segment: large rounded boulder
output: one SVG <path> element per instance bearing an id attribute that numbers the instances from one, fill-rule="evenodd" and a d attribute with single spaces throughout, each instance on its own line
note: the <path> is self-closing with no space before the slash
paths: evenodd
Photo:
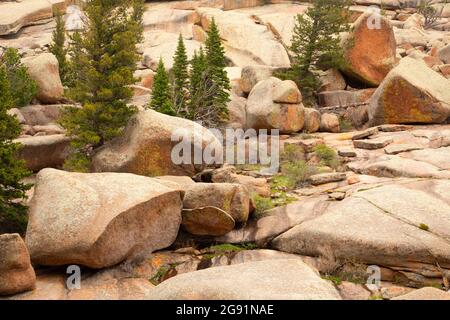
<path id="1" fill-rule="evenodd" d="M 367 13 L 360 16 L 355 23 L 353 29 L 344 40 L 345 59 L 347 63 L 346 67 L 342 71 L 350 77 L 367 85 L 374 86 L 378 86 L 395 65 L 396 61 L 396 41 L 392 26 L 386 18 L 373 13 Z"/>
<path id="2" fill-rule="evenodd" d="M 303 128 L 305 120 L 305 113 L 301 94 L 294 82 L 288 80 L 284 81 L 274 77 L 270 78 L 259 82 L 252 90 L 248 98 L 246 109 L 247 112 L 246 127 L 254 129 L 279 129 L 281 133 L 292 133 L 300 131 Z"/>
<path id="3" fill-rule="evenodd" d="M 423 62 L 410 58 L 404 58 L 396 68 L 392 70 L 373 95 L 368 109 L 369 121 L 371 126 L 380 124 L 419 123 L 441 123 L 446 121 L 450 116 L 450 85 L 447 79 L 431 69 Z"/>
<path id="4" fill-rule="evenodd" d="M 182 191 L 168 187 L 168 184 L 156 179 L 131 174 L 115 173 L 72 173 L 51 169 L 44 169 L 37 174 L 34 196 L 30 204 L 28 228 L 26 234 L 26 241 L 33 263 L 47 265 L 79 264 L 93 268 L 101 268 L 111 266 L 126 260 L 130 260 L 163 248 L 170 246 L 176 238 L 181 221 Z"/>
<path id="5" fill-rule="evenodd" d="M 206 164 L 202 156 L 204 153 L 210 155 L 221 155 L 222 145 L 212 132 L 196 123 L 185 119 L 165 115 L 152 110 L 145 110 L 139 112 L 129 123 L 120 137 L 112 141 L 99 150 L 93 157 L 92 165 L 95 172 L 125 172 L 148 176 L 177 175 L 183 175 L 192 176 L 205 168 Z M 211 152 L 204 152 L 207 147 Z M 180 144 L 183 140 L 187 144 Z M 196 160 L 193 155 L 197 155 Z M 177 158 L 175 160 L 172 154 Z"/>

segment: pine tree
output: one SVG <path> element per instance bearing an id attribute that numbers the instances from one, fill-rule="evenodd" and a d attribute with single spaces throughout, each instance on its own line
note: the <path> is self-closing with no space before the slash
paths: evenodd
<path id="1" fill-rule="evenodd" d="M 64 113 L 61 123 L 73 139 L 72 144 L 74 152 L 66 163 L 66 170 L 88 171 L 89 160 L 94 150 L 113 138 L 120 135 L 131 116 L 137 111 L 126 104 L 132 96 L 132 90 L 129 86 L 137 81 L 133 76 L 139 56 L 137 52 L 137 45 L 142 39 L 143 28 L 142 19 L 144 8 L 143 0 L 91 0 L 86 5 L 85 12 L 87 19 L 84 30 L 73 34 L 70 40 L 69 52 L 74 86 L 68 90 L 68 96 L 82 104 L 82 108 L 70 108 Z"/>
<path id="2" fill-rule="evenodd" d="M 227 74 L 225 70 L 226 64 L 225 55 L 225 51 L 221 43 L 219 31 L 214 17 L 211 22 L 210 27 L 207 33 L 207 38 L 205 44 L 206 54 L 206 58 L 208 65 L 207 76 L 208 86 L 214 88 L 215 92 L 206 102 L 207 106 L 211 108 L 210 112 L 211 112 L 215 115 L 209 119 L 212 125 L 217 125 L 228 118 L 228 111 L 227 104 L 230 100 L 229 95 L 229 91 L 231 88 Z"/>
<path id="3" fill-rule="evenodd" d="M 171 90 L 169 82 L 169 76 L 165 68 L 162 58 L 160 58 L 156 73 L 154 77 L 154 81 L 152 91 L 152 97 L 150 103 L 150 108 L 158 112 L 174 116 L 177 115 L 173 108 L 171 101 Z"/>
<path id="4" fill-rule="evenodd" d="M 206 57 L 202 48 L 200 48 L 199 52 L 194 52 L 194 55 L 191 61 L 191 67 L 189 84 L 190 90 L 190 97 L 187 118 L 191 120 L 199 120 L 205 109 L 207 97 L 211 94 L 211 89 L 206 87 L 207 65 Z"/>
<path id="5" fill-rule="evenodd" d="M 174 64 L 172 70 L 172 75 L 173 79 L 172 84 L 173 95 L 172 100 L 173 108 L 176 115 L 181 116 L 186 113 L 187 102 L 188 96 L 188 80 L 189 76 L 188 71 L 188 59 L 183 39 L 181 33 L 179 36 L 178 45 L 174 57 Z"/>
<path id="6" fill-rule="evenodd" d="M 293 60 L 290 76 L 299 85 L 306 100 L 312 99 L 314 91 L 317 87 L 318 83 L 315 73 L 319 68 L 328 68 L 339 67 L 344 63 L 343 56 L 343 50 L 340 44 L 339 32 L 349 31 L 349 19 L 347 9 L 350 3 L 346 0 L 312 0 L 312 6 L 309 7 L 304 15 L 299 14 L 296 18 L 296 22 L 293 33 L 291 50 L 293 54 L 292 60 Z"/>
<path id="7" fill-rule="evenodd" d="M 61 13 L 58 10 L 55 17 L 56 23 L 56 27 L 52 35 L 52 42 L 49 48 L 50 52 L 57 58 L 59 65 L 59 71 L 62 83 L 67 86 L 68 82 L 68 68 L 66 56 L 67 56 L 67 50 L 65 47 L 66 32 L 63 18 Z"/>
<path id="8" fill-rule="evenodd" d="M 10 91 L 7 71 L 4 65 L 0 65 L 0 226 L 1 224 L 0 232 L 22 232 L 26 226 L 26 207 L 17 200 L 26 199 L 26 191 L 32 187 L 20 181 L 31 173 L 26 170 L 24 161 L 18 160 L 16 156 L 21 145 L 12 142 L 20 133 L 20 125 L 17 119 L 6 112 L 14 106 L 14 99 Z"/>
<path id="9" fill-rule="evenodd" d="M 9 91 L 12 97 L 14 107 L 22 107 L 27 105 L 30 103 L 37 93 L 37 83 L 29 76 L 27 68 L 21 63 L 20 56 L 18 50 L 13 48 L 7 48 L 0 58 L 0 65 L 3 65 L 6 69 L 9 85 Z"/>

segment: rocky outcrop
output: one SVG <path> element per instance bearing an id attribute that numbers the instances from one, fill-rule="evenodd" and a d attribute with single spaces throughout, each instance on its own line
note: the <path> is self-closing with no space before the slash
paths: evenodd
<path id="1" fill-rule="evenodd" d="M 70 139 L 63 134 L 50 134 L 52 135 L 35 136 L 15 139 L 14 141 L 21 144 L 21 148 L 18 153 L 18 157 L 24 160 L 28 169 L 35 172 L 45 168 L 60 168 L 70 153 Z"/>
<path id="2" fill-rule="evenodd" d="M 218 208 L 226 212 L 238 223 L 244 223 L 247 221 L 249 214 L 249 210 L 250 196 L 247 188 L 239 184 L 221 183 L 197 183 L 187 188 L 183 201 L 183 209 L 194 209 L 209 206 Z"/>
<path id="3" fill-rule="evenodd" d="M 286 252 L 316 256 L 331 252 L 335 259 L 353 259 L 362 263 L 388 266 L 397 270 L 412 271 L 423 276 L 440 278 L 441 274 L 435 264 L 436 260 L 444 270 L 450 268 L 450 245 L 448 241 L 450 233 L 447 222 L 450 218 L 447 189 L 450 185 L 449 180 L 427 180 L 425 181 L 412 181 L 375 187 L 359 191 L 330 207 L 321 215 L 298 225 L 272 240 L 273 247 Z"/>
<path id="4" fill-rule="evenodd" d="M 36 98 L 41 102 L 50 104 L 60 102 L 63 95 L 63 88 L 59 74 L 59 66 L 56 57 L 50 53 L 45 53 L 40 55 L 23 59 L 24 65 L 28 68 L 28 72 L 33 79 L 37 82 L 38 90 Z"/>
<path id="5" fill-rule="evenodd" d="M 149 254 L 153 251 L 167 247 L 175 240 L 181 222 L 182 192 L 165 186 L 155 179 L 128 174 L 109 173 L 93 174 L 70 173 L 51 169 L 44 169 L 37 174 L 34 196 L 30 204 L 29 220 L 26 236 L 26 241 L 32 261 L 37 264 L 48 265 L 80 264 L 93 268 L 101 268 L 113 265 L 127 259 L 132 259 L 142 254 Z"/>
<path id="6" fill-rule="evenodd" d="M 200 16 L 202 26 L 204 30 L 208 30 L 210 22 L 213 17 L 217 25 L 226 50 L 226 55 L 235 65 L 243 67 L 250 65 L 264 65 L 276 67 L 290 67 L 290 62 L 286 50 L 281 43 L 279 43 L 273 34 L 266 26 L 257 24 L 246 14 L 238 12 L 224 12 L 220 10 L 211 8 L 198 8 L 197 11 Z"/>
<path id="7" fill-rule="evenodd" d="M 246 127 L 256 129 L 278 129 L 283 133 L 292 133 L 300 131 L 303 127 L 305 118 L 303 104 L 301 104 L 301 94 L 293 81 L 283 81 L 275 77 L 271 77 L 258 83 L 252 90 L 248 98 L 246 110 L 247 112 L 247 122 Z"/>
<path id="8" fill-rule="evenodd" d="M 404 58 L 396 68 L 391 71 L 374 94 L 368 109 L 369 119 L 370 126 L 387 123 L 393 124 L 406 123 L 443 123 L 450 115 L 450 86 L 448 80 L 443 77 L 426 66 L 424 62 L 415 60 L 410 58 Z"/>
<path id="9" fill-rule="evenodd" d="M 15 34 L 23 27 L 42 20 L 48 19 L 53 17 L 53 11 L 51 2 L 46 0 L 24 0 L 20 2 L 0 2 L 0 35 Z"/>
<path id="10" fill-rule="evenodd" d="M 335 133 L 340 132 L 340 127 L 339 118 L 334 114 L 329 113 L 325 113 L 321 115 L 320 126 L 320 131 L 325 132 L 330 132 Z"/>
<path id="11" fill-rule="evenodd" d="M 93 171 L 98 172 L 126 172 L 149 176 L 174 175 L 185 175 L 192 176 L 196 173 L 202 171 L 205 166 L 204 160 L 194 164 L 193 157 L 194 153 L 202 153 L 207 146 L 212 150 L 216 150 L 217 154 L 221 152 L 223 146 L 212 133 L 197 123 L 184 119 L 165 115 L 152 110 L 145 110 L 139 112 L 129 123 L 122 136 L 112 141 L 99 150 L 93 157 Z M 186 152 L 192 153 L 192 157 L 188 153 L 186 163 L 176 164 L 172 159 L 172 151 L 176 146 L 180 147 L 179 140 L 184 137 L 188 140 Z"/>
<path id="12" fill-rule="evenodd" d="M 343 71 L 349 76 L 365 84 L 373 86 L 378 86 L 394 66 L 396 62 L 396 42 L 392 27 L 389 22 L 385 17 L 379 16 L 375 17 L 373 13 L 366 13 L 359 17 L 355 23 L 352 31 L 344 42 L 346 65 Z M 374 22 L 379 20 L 380 24 L 375 26 Z"/>
<path id="13" fill-rule="evenodd" d="M 276 72 L 281 70 L 278 68 L 271 67 L 269 66 L 258 65 L 256 66 L 247 66 L 242 68 L 242 72 L 241 76 L 240 85 L 241 90 L 245 93 L 250 93 L 257 83 L 261 81 L 266 80 L 273 76 Z"/>
<path id="14" fill-rule="evenodd" d="M 255 299 L 259 300 L 274 299 L 289 299 L 304 300 L 319 299 L 340 300 L 339 294 L 331 284 L 320 278 L 317 272 L 304 263 L 298 260 L 281 260 L 260 261 L 245 263 L 229 266 L 219 267 L 202 270 L 180 275 L 170 279 L 157 286 L 149 295 L 149 299 L 190 300 L 216 300 L 227 299 L 238 300 Z M 264 281 L 264 290 L 261 290 L 261 281 Z"/>
<path id="15" fill-rule="evenodd" d="M 19 234 L 2 234 L 0 237 L 0 295 L 10 295 L 34 289 L 36 277 L 32 266 L 31 266 L 29 254 L 24 242 Z"/>

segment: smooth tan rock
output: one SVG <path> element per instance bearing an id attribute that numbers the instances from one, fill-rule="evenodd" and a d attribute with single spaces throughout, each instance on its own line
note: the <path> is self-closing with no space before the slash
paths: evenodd
<path id="1" fill-rule="evenodd" d="M 229 118 L 228 122 L 230 127 L 234 129 L 243 128 L 245 127 L 246 121 L 246 105 L 247 101 L 245 98 L 237 96 L 233 94 L 232 96 L 231 94 L 231 99 L 227 106 L 229 113 Z"/>
<path id="2" fill-rule="evenodd" d="M 250 196 L 248 190 L 245 186 L 239 184 L 221 183 L 196 183 L 186 191 L 183 201 L 183 209 L 195 209 L 207 206 L 210 206 L 218 208 L 226 212 L 238 223 L 244 223 L 247 221 L 249 213 Z"/>
<path id="3" fill-rule="evenodd" d="M 217 300 L 227 299 L 240 300 L 250 299 L 267 300 L 289 299 L 306 300 L 324 299 L 333 300 L 340 300 L 340 296 L 334 287 L 321 278 L 315 270 L 299 260 L 281 260 L 261 261 L 251 262 L 228 266 L 207 269 L 180 275 L 170 279 L 157 286 L 149 295 L 150 299 Z M 263 282 L 265 290 L 260 290 Z"/>
<path id="4" fill-rule="evenodd" d="M 389 137 L 379 137 L 375 138 L 362 140 L 353 140 L 353 144 L 355 148 L 371 150 L 384 148 L 388 145 L 393 142 L 393 139 Z"/>
<path id="5" fill-rule="evenodd" d="M 426 287 L 419 289 L 403 295 L 395 297 L 391 300 L 450 300 L 450 293 L 444 291 L 436 288 L 430 287 Z"/>
<path id="6" fill-rule="evenodd" d="M 194 209 L 183 209 L 182 214 L 182 225 L 186 231 L 193 235 L 206 236 L 221 236 L 231 231 L 235 225 L 234 219 L 225 211 L 213 206 L 207 206 Z"/>
<path id="7" fill-rule="evenodd" d="M 302 102 L 302 96 L 297 86 L 294 81 L 289 80 L 285 80 L 287 81 L 283 81 L 276 86 L 273 91 L 273 101 L 276 103 L 280 103 L 297 104 Z"/>
<path id="8" fill-rule="evenodd" d="M 282 104 L 274 102 L 276 90 L 278 86 L 283 86 L 284 84 L 282 80 L 272 77 L 258 83 L 252 90 L 248 98 L 246 110 L 247 112 L 247 119 L 246 128 L 261 129 L 279 129 L 281 133 L 291 133 L 300 131 L 304 125 L 304 108 L 302 104 Z"/>
<path id="9" fill-rule="evenodd" d="M 320 127 L 321 115 L 319 111 L 315 109 L 311 108 L 304 108 L 305 112 L 305 118 L 304 131 L 308 133 L 313 133 L 318 131 Z"/>
<path id="10" fill-rule="evenodd" d="M 331 173 L 324 173 L 312 175 L 309 179 L 313 185 L 319 185 L 328 183 L 341 181 L 346 179 L 346 174 L 341 172 L 333 172 Z"/>
<path id="11" fill-rule="evenodd" d="M 56 57 L 50 53 L 44 53 L 37 56 L 23 59 L 24 65 L 28 68 L 28 72 L 33 79 L 37 82 L 38 90 L 36 98 L 43 103 L 57 103 L 62 99 L 64 91 L 59 74 L 59 66 Z"/>
<path id="12" fill-rule="evenodd" d="M 261 65 L 254 65 L 250 66 L 246 66 L 242 68 L 241 78 L 240 82 L 240 86 L 241 90 L 245 93 L 250 93 L 254 86 L 261 81 L 268 79 L 274 75 L 278 69 L 273 67 Z"/>
<path id="13" fill-rule="evenodd" d="M 335 133 L 340 132 L 340 125 L 338 117 L 336 115 L 328 113 L 324 113 L 321 115 L 320 126 L 320 131 L 325 132 L 330 132 Z"/>
<path id="14" fill-rule="evenodd" d="M 443 123 L 450 115 L 450 93 L 448 81 L 443 76 L 427 67 L 425 63 L 409 58 L 404 58 L 396 68 L 392 70 L 374 94 L 368 109 L 369 113 L 369 122 L 371 126 L 383 124 L 431 123 Z"/>
<path id="15" fill-rule="evenodd" d="M 155 179 L 128 174 L 109 173 L 91 174 L 72 173 L 51 169 L 43 169 L 36 177 L 34 196 L 30 204 L 29 221 L 26 236 L 26 241 L 32 261 L 37 264 L 48 265 L 80 264 L 93 268 L 102 268 L 116 264 L 127 259 L 133 259 L 143 253 L 148 254 L 155 250 L 167 247 L 175 240 L 181 221 L 181 191 L 168 188 Z"/>
<path id="16" fill-rule="evenodd" d="M 347 65 L 343 71 L 349 76 L 368 85 L 377 86 L 381 83 L 388 73 L 394 66 L 396 62 L 396 42 L 392 27 L 387 19 L 381 16 L 376 16 L 372 13 L 365 13 L 359 17 L 355 23 L 352 31 L 344 42 Z M 375 28 L 370 24 L 379 19 L 381 28 Z"/>
<path id="17" fill-rule="evenodd" d="M 18 2 L 0 2 L 0 35 L 15 34 L 23 27 L 42 20 L 48 19 L 53 17 L 52 4 L 46 0 L 25 0 Z"/>
<path id="18" fill-rule="evenodd" d="M 345 80 L 339 70 L 335 69 L 330 69 L 326 71 L 320 77 L 320 86 L 318 90 L 319 92 L 328 91 L 345 90 L 345 89 L 347 85 Z"/>
<path id="19" fill-rule="evenodd" d="M 450 246 L 448 242 L 450 213 L 448 201 L 449 194 L 447 189 L 450 184 L 448 180 L 432 180 L 412 181 L 381 186 L 367 190 L 362 190 L 328 208 L 325 212 L 315 218 L 301 223 L 274 239 L 271 244 L 274 249 L 296 254 L 316 256 L 321 255 L 327 252 L 333 255 L 332 259 L 353 259 L 365 264 L 372 264 L 393 267 L 397 270 L 406 270 L 414 272 L 420 275 L 439 278 L 441 274 L 434 264 L 437 258 L 442 269 L 450 268 Z M 422 223 L 430 227 L 428 231 L 419 228 Z"/>
<path id="20" fill-rule="evenodd" d="M 36 279 L 34 270 L 31 264 L 29 254 L 24 242 L 19 234 L 2 234 L 0 237 L 0 295 L 11 295 L 34 289 Z"/>
<path id="21" fill-rule="evenodd" d="M 190 157 L 189 163 L 175 164 L 172 160 L 171 154 L 174 147 L 178 145 L 179 141 L 172 141 L 171 137 L 184 137 L 191 142 L 191 156 L 196 150 L 203 152 L 206 147 L 217 151 L 216 156 L 222 151 L 222 145 L 210 131 L 198 124 L 185 119 L 165 115 L 152 110 L 145 110 L 139 112 L 128 124 L 121 136 L 107 144 L 94 155 L 92 165 L 94 172 L 125 172 L 148 176 L 181 175 L 193 176 L 196 172 L 201 172 L 206 166 L 205 162 L 194 164 Z"/>
<path id="22" fill-rule="evenodd" d="M 214 18 L 218 27 L 219 31 L 225 47 L 226 55 L 236 66 L 244 67 L 250 65 L 264 65 L 276 67 L 289 67 L 290 63 L 288 55 L 286 50 L 280 42 L 278 42 L 272 32 L 264 25 L 256 24 L 250 15 L 233 11 L 223 11 L 211 8 L 197 8 L 196 10 L 200 16 L 203 29 L 209 30 L 210 21 Z"/>
<path id="23" fill-rule="evenodd" d="M 36 136 L 25 138 L 18 138 L 13 141 L 20 143 L 22 146 L 18 153 L 18 158 L 25 160 L 27 168 L 33 171 L 38 171 L 44 168 L 57 168 L 61 167 L 68 156 L 70 152 L 70 139 L 63 134 L 52 134 L 50 135 Z"/>
<path id="24" fill-rule="evenodd" d="M 47 125 L 52 123 L 56 123 L 61 117 L 61 113 L 65 107 L 69 107 L 66 105 L 32 105 L 21 108 L 20 111 L 25 119 L 25 123 L 32 126 L 39 125 Z"/>

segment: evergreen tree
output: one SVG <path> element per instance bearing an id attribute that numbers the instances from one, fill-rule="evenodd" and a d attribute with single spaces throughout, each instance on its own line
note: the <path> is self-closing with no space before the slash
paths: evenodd
<path id="1" fill-rule="evenodd" d="M 197 120 L 201 118 L 201 115 L 205 113 L 205 109 L 207 97 L 211 94 L 211 88 L 206 88 L 207 67 L 208 69 L 206 58 L 204 52 L 202 48 L 200 48 L 199 52 L 194 52 L 194 55 L 191 61 L 191 67 L 189 84 L 190 92 L 190 97 L 187 118 L 191 120 Z"/>
<path id="2" fill-rule="evenodd" d="M 150 103 L 150 108 L 158 112 L 174 116 L 177 115 L 173 108 L 171 101 L 171 90 L 169 82 L 169 76 L 165 68 L 162 58 L 160 58 L 156 73 L 154 77 L 154 81 L 152 91 L 152 97 Z"/>
<path id="3" fill-rule="evenodd" d="M 209 29 L 207 33 L 207 38 L 205 44 L 206 54 L 206 59 L 208 66 L 206 81 L 208 87 L 214 88 L 215 93 L 207 98 L 206 105 L 212 109 L 208 111 L 215 115 L 209 119 L 211 125 L 217 125 L 228 118 L 228 111 L 227 104 L 230 100 L 229 95 L 229 90 L 231 90 L 231 86 L 225 69 L 226 65 L 225 55 L 225 51 L 221 43 L 219 30 L 213 18 Z"/>
<path id="4" fill-rule="evenodd" d="M 12 97 L 14 107 L 22 107 L 28 105 L 30 103 L 37 93 L 37 83 L 29 76 L 27 68 L 21 63 L 18 50 L 13 48 L 7 48 L 0 59 L 0 65 L 4 66 L 7 74 L 9 85 L 9 91 Z"/>
<path id="5" fill-rule="evenodd" d="M 172 100 L 174 112 L 179 116 L 185 114 L 187 105 L 188 93 L 188 80 L 189 76 L 188 71 L 188 59 L 185 46 L 183 40 L 181 33 L 179 36 L 178 45 L 174 57 L 174 64 L 172 70 L 172 74 L 173 78 L 172 85 L 173 95 Z"/>
<path id="6" fill-rule="evenodd" d="M 74 86 L 69 89 L 68 96 L 82 104 L 82 108 L 70 108 L 64 113 L 61 123 L 73 139 L 72 144 L 74 152 L 66 163 L 66 168 L 70 170 L 84 171 L 88 169 L 89 160 L 94 150 L 113 138 L 120 135 L 131 116 L 135 113 L 136 109 L 126 104 L 132 96 L 132 89 L 128 86 L 136 82 L 133 74 L 136 69 L 136 63 L 139 59 L 136 46 L 142 39 L 143 26 L 142 19 L 144 8 L 143 0 L 91 0 L 86 5 L 85 12 L 87 19 L 84 30 L 73 34 L 70 41 L 69 53 L 71 57 L 71 67 Z"/>
<path id="7" fill-rule="evenodd" d="M 67 50 L 65 47 L 66 32 L 63 18 L 61 13 L 57 10 L 55 21 L 56 19 L 56 28 L 53 32 L 52 37 L 52 42 L 49 48 L 50 52 L 57 58 L 59 65 L 59 71 L 62 83 L 67 86 L 68 82 L 68 70 L 66 55 L 67 57 Z"/>
<path id="8" fill-rule="evenodd" d="M 0 65 L 0 226 L 1 224 L 0 232 L 22 232 L 26 226 L 26 207 L 17 200 L 26 199 L 26 192 L 31 186 L 20 181 L 31 173 L 26 170 L 24 161 L 16 159 L 16 155 L 20 145 L 12 142 L 20 133 L 20 125 L 15 116 L 11 116 L 7 112 L 10 108 L 14 107 L 14 99 L 10 91 L 7 71 L 4 65 Z"/>
<path id="9" fill-rule="evenodd" d="M 344 63 L 342 46 L 340 44 L 339 32 L 349 31 L 348 0 L 312 0 L 312 6 L 309 7 L 304 15 L 299 14 L 296 18 L 296 22 L 293 33 L 291 50 L 293 54 L 292 60 L 292 69 L 289 76 L 298 84 L 306 100 L 311 99 L 318 83 L 315 73 L 319 68 L 327 68 L 340 67 Z"/>

